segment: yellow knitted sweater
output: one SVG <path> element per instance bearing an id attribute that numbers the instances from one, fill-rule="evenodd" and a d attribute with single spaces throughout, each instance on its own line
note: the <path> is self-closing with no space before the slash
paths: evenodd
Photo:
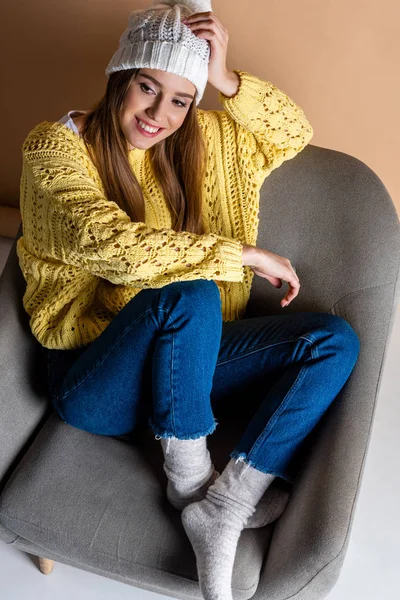
<path id="1" fill-rule="evenodd" d="M 136 223 L 114 202 L 106 198 L 100 177 L 89 156 L 82 138 L 62 123 L 43 121 L 31 130 L 22 146 L 23 163 L 20 185 L 20 203 L 23 233 L 16 246 L 19 263 L 27 284 L 22 303 L 29 316 L 32 333 L 43 346 L 54 349 L 71 349 L 93 342 L 126 303 L 144 288 L 160 288 L 171 282 L 199 279 L 216 280 L 220 291 L 223 321 L 243 318 L 250 293 L 253 271 L 242 263 L 242 243 L 256 245 L 259 217 L 259 190 L 266 177 L 286 160 L 293 158 L 308 144 L 313 135 L 313 130 L 304 113 L 286 94 L 271 83 L 241 70 L 234 70 L 240 77 L 239 90 L 230 98 L 218 93 L 223 110 L 198 110 L 198 119 L 208 150 L 203 207 L 203 215 L 206 231 L 203 235 L 174 231 L 170 214 L 159 185 L 153 175 L 147 150 L 135 149 L 129 153 L 130 163 L 143 191 L 145 202 L 145 223 Z"/>

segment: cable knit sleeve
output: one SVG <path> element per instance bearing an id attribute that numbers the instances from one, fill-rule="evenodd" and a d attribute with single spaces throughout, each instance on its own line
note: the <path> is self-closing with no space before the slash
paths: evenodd
<path id="1" fill-rule="evenodd" d="M 33 136 L 25 141 L 23 148 L 23 185 L 33 189 L 33 201 L 30 205 L 22 206 L 25 246 L 29 243 L 29 251 L 43 261 L 59 261 L 105 279 L 115 284 L 130 285 L 140 288 L 159 288 L 173 281 L 185 281 L 199 278 L 240 282 L 245 274 L 242 263 L 242 242 L 212 233 L 200 235 L 187 232 L 176 232 L 171 229 L 154 229 L 141 222 L 132 222 L 127 214 L 114 202 L 108 200 L 96 181 L 89 172 L 86 157 L 80 158 L 76 151 L 76 146 L 68 151 L 68 136 L 57 150 L 46 148 Z"/>
<path id="2" fill-rule="evenodd" d="M 285 161 L 294 157 L 305 148 L 313 136 L 313 129 L 302 109 L 298 106 L 281 90 L 271 83 L 244 71 L 234 69 L 240 78 L 239 89 L 233 97 L 228 97 L 219 91 L 218 96 L 225 111 L 215 111 L 224 122 L 228 120 L 234 131 L 232 136 L 225 136 L 229 140 L 235 139 L 235 149 L 237 156 L 237 160 L 243 182 L 249 181 L 258 183 L 258 188 L 268 175 Z"/>

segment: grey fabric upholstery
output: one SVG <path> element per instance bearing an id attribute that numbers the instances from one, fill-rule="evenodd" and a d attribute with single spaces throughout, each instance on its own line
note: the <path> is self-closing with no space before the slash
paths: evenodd
<path id="1" fill-rule="evenodd" d="M 2 521 L 11 530 L 45 548 L 108 572 L 115 572 L 135 582 L 141 582 L 154 591 L 160 591 L 165 584 L 165 593 L 175 593 L 174 583 L 178 575 L 184 580 L 187 592 L 193 597 L 201 597 L 198 591 L 195 560 L 190 543 L 180 523 L 180 513 L 170 506 L 165 496 L 166 479 L 162 469 L 162 452 L 159 443 L 149 431 L 143 431 L 135 442 L 128 443 L 109 437 L 91 434 L 64 424 L 55 413 L 49 419 L 14 472 L 2 502 Z M 269 540 L 262 529 L 247 529 L 242 536 L 236 559 L 234 586 L 239 598 L 250 598 L 256 590 L 260 571 Z"/>
<path id="2" fill-rule="evenodd" d="M 234 597 L 276 600 L 308 600 L 324 598 L 337 580 L 346 553 L 366 459 L 385 358 L 400 294 L 399 278 L 400 228 L 395 208 L 383 183 L 370 168 L 350 155 L 309 145 L 304 151 L 272 173 L 262 186 L 258 246 L 290 258 L 301 280 L 300 294 L 286 310 L 279 307 L 285 289 L 276 290 L 267 280 L 255 276 L 246 316 L 304 311 L 332 312 L 349 321 L 361 340 L 360 357 L 346 385 L 314 431 L 286 511 L 276 523 L 257 530 L 244 530 L 240 539 L 234 568 Z M 0 414 L 0 539 L 18 548 L 142 588 L 185 599 L 201 597 L 196 578 L 195 559 L 180 522 L 179 514 L 166 502 L 161 450 L 149 431 L 135 438 L 113 438 L 90 434 L 63 423 L 47 400 L 40 349 L 30 332 L 28 318 L 20 304 L 25 285 L 15 256 L 15 242 L 0 282 L 0 361 L 2 376 Z M 241 429 L 240 422 L 222 422 L 208 441 L 217 467 L 223 467 Z"/>

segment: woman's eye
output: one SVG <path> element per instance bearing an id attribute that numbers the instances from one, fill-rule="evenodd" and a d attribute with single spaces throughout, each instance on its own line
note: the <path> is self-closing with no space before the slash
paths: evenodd
<path id="1" fill-rule="evenodd" d="M 140 84 L 140 86 L 142 89 L 145 88 L 148 90 L 151 90 L 152 92 L 151 87 L 150 89 L 147 85 L 143 84 Z"/>
<path id="2" fill-rule="evenodd" d="M 146 90 L 154 91 L 145 84 L 140 84 L 141 89 L 145 88 L 147 89 L 143 90 L 145 93 L 149 93 Z M 187 106 L 186 103 L 182 102 L 178 100 L 174 100 L 174 102 L 177 102 L 177 105 L 184 108 L 185 107 Z"/>
<path id="3" fill-rule="evenodd" d="M 186 104 L 182 102 L 177 100 L 176 102 L 177 102 L 179 106 L 184 107 L 186 107 Z"/>

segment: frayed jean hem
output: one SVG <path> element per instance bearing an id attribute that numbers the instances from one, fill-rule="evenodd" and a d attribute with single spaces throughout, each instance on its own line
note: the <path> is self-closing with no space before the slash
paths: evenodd
<path id="1" fill-rule="evenodd" d="M 240 461 L 262 472 L 274 475 L 286 481 L 291 484 L 294 484 L 295 478 L 284 472 L 282 472 L 273 468 L 268 468 L 255 464 L 253 460 L 248 459 L 247 454 L 239 451 L 240 450 L 235 450 L 230 453 L 230 458 L 236 459 L 236 462 Z"/>
<path id="2" fill-rule="evenodd" d="M 187 434 L 178 434 L 175 432 L 171 432 L 164 429 L 160 429 L 154 422 L 151 416 L 148 421 L 148 425 L 150 426 L 154 433 L 156 439 L 167 438 L 174 438 L 183 440 L 196 439 L 210 435 L 214 432 L 218 424 L 219 423 L 215 420 L 213 424 L 210 428 L 205 431 Z"/>

